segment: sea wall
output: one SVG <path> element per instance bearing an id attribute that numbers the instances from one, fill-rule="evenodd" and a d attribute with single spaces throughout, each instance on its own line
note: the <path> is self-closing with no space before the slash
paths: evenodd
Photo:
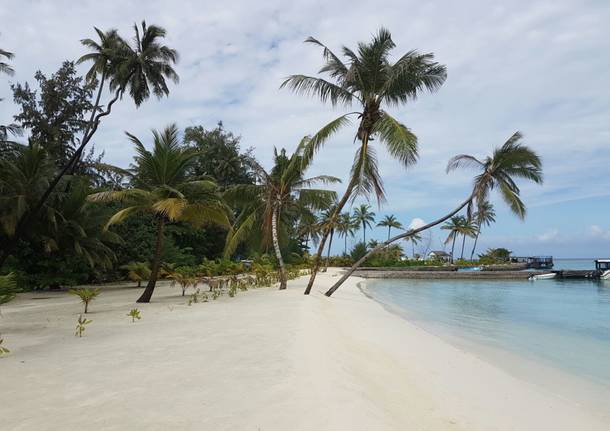
<path id="1" fill-rule="evenodd" d="M 392 278 L 415 279 L 469 279 L 522 280 L 526 280 L 533 274 L 525 271 L 466 271 L 462 272 L 452 271 L 419 271 L 397 270 L 369 270 L 364 269 L 355 271 L 353 275 L 364 278 Z"/>

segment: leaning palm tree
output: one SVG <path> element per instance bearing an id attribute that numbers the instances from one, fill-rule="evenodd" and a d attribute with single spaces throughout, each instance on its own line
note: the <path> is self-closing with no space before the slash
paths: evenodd
<path id="1" fill-rule="evenodd" d="M 255 161 L 250 162 L 257 179 L 257 184 L 247 185 L 236 185 L 229 188 L 226 193 L 226 198 L 231 202 L 237 202 L 244 208 L 237 219 L 227 238 L 225 249 L 225 255 L 230 256 L 234 251 L 239 243 L 243 241 L 257 229 L 262 232 L 264 241 L 272 241 L 279 267 L 280 289 L 286 289 L 287 277 L 279 240 L 279 227 L 287 213 L 300 213 L 303 209 L 312 210 L 320 210 L 329 206 L 336 198 L 336 193 L 329 190 L 310 188 L 314 185 L 340 182 L 339 178 L 323 175 L 305 178 L 305 173 L 311 164 L 312 159 L 304 159 L 301 152 L 310 138 L 304 138 L 295 153 L 288 157 L 285 150 L 273 152 L 275 165 L 269 173 Z"/>
<path id="2" fill-rule="evenodd" d="M 389 239 L 391 235 L 391 229 L 393 228 L 397 229 L 401 229 L 403 228 L 402 224 L 398 221 L 394 215 L 387 215 L 376 225 L 379 227 L 387 227 L 388 229 L 388 236 L 387 238 Z"/>
<path id="3" fill-rule="evenodd" d="M 500 147 L 495 149 L 492 155 L 480 160 L 470 155 L 458 155 L 450 160 L 447 167 L 447 172 L 463 167 L 475 167 L 479 173 L 475 176 L 472 191 L 468 198 L 446 215 L 421 227 L 412 229 L 393 237 L 368 252 L 355 263 L 325 294 L 330 297 L 348 277 L 372 254 L 394 242 L 433 227 L 442 223 L 459 213 L 462 209 L 467 208 L 468 215 L 472 213 L 473 205 L 480 205 L 488 200 L 490 194 L 494 189 L 498 190 L 502 198 L 517 217 L 524 219 L 526 212 L 526 208 L 520 196 L 520 190 L 515 181 L 521 179 L 531 181 L 537 184 L 541 184 L 543 180 L 542 169 L 542 163 L 538 155 L 527 146 L 521 143 L 522 137 L 521 132 L 516 132 Z"/>
<path id="4" fill-rule="evenodd" d="M 495 221 L 495 212 L 492 204 L 487 201 L 479 203 L 476 213 L 475 211 L 474 219 L 476 223 L 476 234 L 475 239 L 471 253 L 470 260 L 472 260 L 474 255 L 478 240 L 481 230 L 482 226 L 488 226 Z"/>
<path id="5" fill-rule="evenodd" d="M 101 41 L 95 43 L 90 39 L 84 39 L 81 43 L 92 51 L 80 58 L 79 62 L 92 61 L 93 65 L 86 75 L 91 81 L 99 78 L 98 91 L 91 115 L 80 140 L 80 144 L 64 167 L 50 182 L 47 188 L 31 211 L 20 221 L 15 234 L 16 240 L 2 246 L 0 250 L 0 267 L 19 242 L 18 240 L 29 228 L 36 214 L 40 212 L 47 200 L 63 177 L 73 169 L 80 159 L 86 146 L 95 134 L 103 118 L 111 113 L 112 106 L 127 92 L 138 107 L 150 97 L 151 91 L 158 97 L 169 95 L 167 80 L 178 82 L 178 76 L 172 66 L 179 59 L 176 51 L 161 43 L 166 34 L 164 29 L 154 25 L 148 26 L 143 21 L 140 28 L 134 24 L 135 36 L 131 44 L 120 38 L 114 29 L 105 32 L 95 29 Z M 108 80 L 112 96 L 103 109 L 100 101 L 103 85 Z"/>
<path id="6" fill-rule="evenodd" d="M 350 123 L 350 117 L 355 116 L 358 122 L 355 139 L 359 144 L 355 156 L 346 190 L 335 209 L 336 214 L 340 213 L 349 200 L 358 195 L 368 196 L 374 194 L 380 202 L 385 198 L 383 182 L 378 168 L 375 149 L 371 142 L 376 139 L 383 144 L 389 153 L 406 167 L 415 163 L 417 159 L 417 138 L 406 126 L 387 112 L 385 107 L 397 107 L 415 99 L 424 90 L 434 91 L 442 85 L 446 78 L 446 67 L 433 61 L 433 53 L 422 54 L 413 50 L 403 54 L 396 62 L 391 61 L 390 54 L 395 45 L 388 30 L 381 28 L 369 43 L 359 42 L 356 52 L 344 46 L 342 52 L 345 62 L 321 42 L 311 37 L 306 42 L 322 47 L 325 63 L 319 74 L 325 74 L 329 78 L 301 75 L 291 75 L 283 82 L 282 87 L 288 87 L 296 93 L 318 97 L 324 103 L 328 102 L 333 106 L 342 105 L 350 109 L 349 113 L 342 115 L 325 126 L 312 138 L 306 157 L 312 157 L 335 132 Z M 309 294 L 315 280 L 326 241 L 330 231 L 326 230 L 322 235 L 315 258 L 310 279 L 304 294 Z M 351 110 L 354 105 L 359 106 L 355 112 Z"/>
<path id="7" fill-rule="evenodd" d="M 327 271 L 330 261 L 330 257 L 333 239 L 335 233 L 338 229 L 340 221 L 338 217 L 334 217 L 335 214 L 334 209 L 334 203 L 322 212 L 318 228 L 318 231 L 323 231 L 328 230 L 330 231 L 327 251 L 327 255 L 325 265 L 323 271 Z"/>
<path id="8" fill-rule="evenodd" d="M 150 302 L 159 273 L 163 248 L 165 224 L 176 222 L 188 222 L 196 226 L 212 224 L 228 227 L 230 211 L 222 201 L 216 184 L 208 178 L 189 177 L 189 171 L 198 155 L 196 151 L 182 146 L 177 127 L 172 125 L 161 131 L 153 131 L 153 152 L 146 149 L 141 141 L 131 134 L 127 134 L 136 149 L 135 164 L 131 171 L 125 171 L 132 177 L 133 187 L 125 190 L 100 192 L 90 195 L 89 199 L 94 202 L 110 202 L 117 201 L 129 205 L 114 214 L 107 222 L 106 229 L 136 214 L 149 213 L 153 215 L 157 226 L 156 242 L 149 280 L 146 288 L 137 302 Z"/>
<path id="9" fill-rule="evenodd" d="M 370 211 L 370 205 L 363 204 L 354 209 L 353 218 L 354 222 L 361 226 L 363 230 L 363 243 L 366 244 L 366 228 L 372 228 L 372 224 L 374 221 L 375 213 Z"/>
<path id="10" fill-rule="evenodd" d="M 462 216 L 454 216 L 444 224 L 441 228 L 443 230 L 447 230 L 450 232 L 444 242 L 445 245 L 451 243 L 451 261 L 453 264 L 454 258 L 454 252 L 455 242 L 460 233 L 461 226 L 466 222 L 466 218 Z"/>

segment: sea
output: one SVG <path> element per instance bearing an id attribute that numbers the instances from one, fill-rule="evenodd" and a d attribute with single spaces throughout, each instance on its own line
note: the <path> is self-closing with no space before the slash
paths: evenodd
<path id="1" fill-rule="evenodd" d="M 560 395 L 610 411 L 610 335 L 610 281 L 570 280 L 445 280 L 371 279 L 360 285 L 364 292 L 389 310 L 460 348 L 473 353 L 518 377 L 540 385 Z M 554 269 L 594 269 L 594 259 L 556 259 Z"/>

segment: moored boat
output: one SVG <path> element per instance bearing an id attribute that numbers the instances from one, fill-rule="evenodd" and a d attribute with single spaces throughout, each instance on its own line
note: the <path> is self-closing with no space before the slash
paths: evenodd
<path id="1" fill-rule="evenodd" d="M 528 279 L 531 280 L 540 280 L 551 279 L 555 278 L 557 274 L 555 273 L 546 273 L 542 274 L 537 274 L 533 275 Z"/>
<path id="2" fill-rule="evenodd" d="M 610 280 L 610 259 L 596 259 L 595 262 L 596 270 L 599 271 L 600 276 L 599 274 L 600 279 L 605 280 Z"/>

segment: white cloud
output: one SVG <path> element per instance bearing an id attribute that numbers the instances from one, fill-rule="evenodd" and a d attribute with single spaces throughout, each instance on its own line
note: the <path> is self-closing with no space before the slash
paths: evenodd
<path id="1" fill-rule="evenodd" d="M 425 225 L 426 223 L 423 219 L 419 218 L 413 218 L 409 225 L 408 224 L 408 229 L 416 229 Z"/>

